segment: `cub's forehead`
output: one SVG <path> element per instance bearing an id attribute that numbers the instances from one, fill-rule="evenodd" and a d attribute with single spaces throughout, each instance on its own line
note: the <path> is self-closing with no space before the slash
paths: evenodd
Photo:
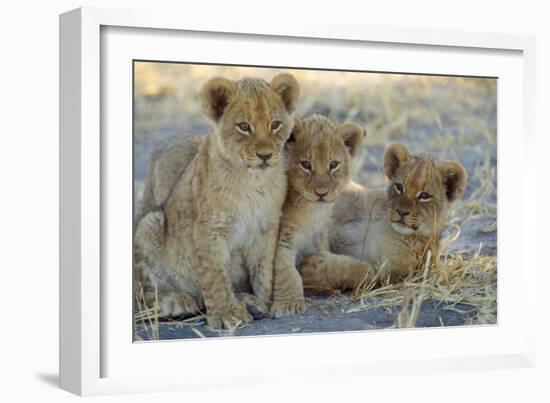
<path id="1" fill-rule="evenodd" d="M 329 161 L 335 159 L 343 160 L 347 154 L 346 148 L 341 138 L 334 132 L 311 132 L 305 129 L 303 134 L 297 142 L 297 147 L 294 148 L 295 153 L 300 157 L 306 157 L 310 160 Z"/>
<path id="2" fill-rule="evenodd" d="M 337 125 L 328 118 L 321 115 L 316 114 L 307 118 L 302 122 L 305 133 L 306 132 L 313 135 L 327 135 L 325 136 L 335 135 L 337 131 Z"/>
<path id="3" fill-rule="evenodd" d="M 251 78 L 247 77 L 240 80 L 236 81 L 237 92 L 248 93 L 256 93 L 260 92 L 271 91 L 269 84 L 265 80 L 257 78 Z"/>
<path id="4" fill-rule="evenodd" d="M 414 188 L 423 189 L 432 188 L 441 182 L 441 175 L 438 168 L 438 161 L 430 157 L 414 157 L 405 163 L 400 170 L 399 174 L 409 188 Z"/>
<path id="5" fill-rule="evenodd" d="M 310 160 L 329 161 L 335 159 L 343 160 L 347 154 L 345 145 L 338 132 L 338 126 L 328 118 L 324 116 L 315 114 L 307 118 L 302 121 L 303 133 L 298 137 L 296 146 L 293 151 L 301 158 L 303 157 Z"/>
<path id="6" fill-rule="evenodd" d="M 246 93 L 245 92 L 239 93 L 237 95 L 231 106 L 231 111 L 240 117 L 251 120 L 261 118 L 277 119 L 278 118 L 282 119 L 289 115 L 288 114 L 281 99 L 269 90 L 270 92 L 262 95 L 258 91 Z"/>
<path id="7" fill-rule="evenodd" d="M 275 93 L 267 82 L 261 79 L 251 78 L 245 78 L 236 82 L 237 92 L 234 100 L 253 106 L 260 107 L 265 107 L 274 106 L 279 107 L 283 105 L 281 97 Z"/>

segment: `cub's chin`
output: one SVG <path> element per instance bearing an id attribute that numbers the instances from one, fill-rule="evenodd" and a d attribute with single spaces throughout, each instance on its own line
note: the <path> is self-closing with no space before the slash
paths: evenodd
<path id="1" fill-rule="evenodd" d="M 269 162 L 271 163 L 260 161 L 252 161 L 244 159 L 243 158 L 243 162 L 246 167 L 247 167 L 249 171 L 254 172 L 260 173 L 264 171 L 268 171 L 277 165 L 277 163 Z"/>
<path id="2" fill-rule="evenodd" d="M 313 202 L 323 205 L 330 205 L 334 203 L 336 199 L 321 199 L 323 200 L 318 199 Z"/>
<path id="3" fill-rule="evenodd" d="M 276 165 L 265 164 L 267 163 L 261 163 L 263 164 L 251 165 L 247 165 L 248 168 L 251 172 L 260 174 L 271 171 L 274 167 Z"/>
<path id="4" fill-rule="evenodd" d="M 411 227 L 404 224 L 400 222 L 392 222 L 391 225 L 394 231 L 402 235 L 418 235 L 424 237 L 430 236 L 431 232 L 430 228 L 426 224 L 422 223 L 416 228 Z"/>
<path id="5" fill-rule="evenodd" d="M 334 203 L 336 199 L 335 198 L 331 198 L 327 199 L 325 198 L 321 199 L 317 197 L 313 198 L 309 197 L 306 197 L 306 200 L 311 203 L 321 205 L 330 205 Z"/>
<path id="6" fill-rule="evenodd" d="M 403 235 L 410 235 L 414 234 L 418 231 L 417 230 L 399 222 L 392 222 L 391 227 L 392 225 L 393 230 Z"/>

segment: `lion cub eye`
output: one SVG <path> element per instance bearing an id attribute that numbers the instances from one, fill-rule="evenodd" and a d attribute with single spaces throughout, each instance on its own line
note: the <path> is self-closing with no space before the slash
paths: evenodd
<path id="1" fill-rule="evenodd" d="M 404 190 L 404 188 L 403 184 L 399 183 L 395 183 L 395 185 L 394 186 L 397 193 L 402 194 Z"/>
<path id="2" fill-rule="evenodd" d="M 237 127 L 239 131 L 245 134 L 249 134 L 251 132 L 251 128 L 249 124 L 245 122 L 242 122 L 237 124 Z"/>
<path id="3" fill-rule="evenodd" d="M 303 160 L 305 161 L 301 161 L 300 164 L 303 169 L 307 171 L 311 171 L 312 167 L 310 162 Z"/>
<path id="4" fill-rule="evenodd" d="M 339 161 L 331 161 L 329 165 L 329 170 L 330 172 L 334 171 L 339 167 L 340 163 Z"/>
<path id="5" fill-rule="evenodd" d="M 274 132 L 278 130 L 281 127 L 282 123 L 283 122 L 277 121 L 273 121 L 271 124 L 271 130 Z"/>
<path id="6" fill-rule="evenodd" d="M 429 194 L 425 192 L 421 192 L 418 196 L 418 200 L 422 202 L 426 202 L 430 200 L 431 200 L 432 196 Z"/>

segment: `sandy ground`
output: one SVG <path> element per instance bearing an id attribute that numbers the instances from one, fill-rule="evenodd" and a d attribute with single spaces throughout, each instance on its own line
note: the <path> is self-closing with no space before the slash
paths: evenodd
<path id="1" fill-rule="evenodd" d="M 359 97 L 348 88 L 362 88 L 344 81 L 329 88 L 331 96 L 306 96 L 299 113 L 304 116 L 314 113 L 322 113 L 338 121 L 352 119 L 367 127 L 367 143 L 363 153 L 363 164 L 353 179 L 367 186 L 378 186 L 383 183 L 382 166 L 383 152 L 386 144 L 393 141 L 403 142 L 415 154 L 429 153 L 441 159 L 457 159 L 464 165 L 469 175 L 469 181 L 463 200 L 457 204 L 443 237 L 454 233 L 460 226 L 460 237 L 449 246 L 449 253 L 457 253 L 467 258 L 474 255 L 497 256 L 496 207 L 496 169 L 497 163 L 496 134 L 496 84 L 482 80 L 474 81 L 457 78 L 417 78 L 413 76 L 394 79 L 389 75 L 378 75 L 366 83 L 364 96 Z M 189 95 L 203 80 L 196 80 L 191 89 L 185 86 L 191 70 L 176 66 L 168 67 L 164 65 L 154 69 L 149 66 L 136 76 L 136 108 L 134 142 L 134 206 L 139 204 L 150 153 L 161 140 L 174 135 L 209 132 L 210 126 L 198 111 L 196 98 Z M 229 334 L 210 331 L 201 319 L 188 322 L 159 322 L 158 335 L 160 339 L 174 339 L 231 335 L 244 336 L 390 328 L 394 326 L 399 312 L 403 310 L 403 304 L 384 304 L 383 298 L 377 297 L 371 300 L 353 301 L 349 295 L 337 295 L 329 297 L 309 296 L 309 309 L 302 315 L 278 319 L 262 318 Z M 422 304 L 415 326 L 454 326 L 475 323 L 478 306 L 441 300 L 426 300 Z M 137 323 L 136 329 L 137 336 L 145 341 L 151 338 L 149 323 Z M 301 80 L 316 82 L 320 78 L 304 75 Z M 173 88 L 165 84 L 179 81 L 181 87 Z M 496 322 L 496 300 L 493 317 Z M 312 93 L 323 90 L 316 86 Z M 486 286 L 496 288 L 496 282 Z"/>

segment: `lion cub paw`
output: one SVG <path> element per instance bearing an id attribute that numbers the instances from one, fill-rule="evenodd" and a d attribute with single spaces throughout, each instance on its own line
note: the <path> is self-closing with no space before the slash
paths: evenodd
<path id="1" fill-rule="evenodd" d="M 304 313 L 306 309 L 306 303 L 304 299 L 293 299 L 295 300 L 290 300 L 274 301 L 271 307 L 270 312 L 270 316 L 274 318 L 279 318 L 285 316 L 291 315 L 300 314 Z"/>
<path id="2" fill-rule="evenodd" d="M 202 306 L 196 299 L 184 293 L 179 293 L 173 292 L 161 297 L 159 302 L 160 308 L 160 312 L 163 316 L 172 317 L 190 316 L 200 314 Z"/>
<path id="3" fill-rule="evenodd" d="M 267 305 L 261 300 L 253 294 L 245 293 L 238 293 L 237 298 L 243 303 L 247 310 L 252 316 L 255 320 L 260 319 L 266 318 L 269 312 Z"/>
<path id="4" fill-rule="evenodd" d="M 227 329 L 228 330 L 233 330 L 243 325 L 250 323 L 253 319 L 253 318 L 247 310 L 243 303 L 235 299 L 229 306 L 219 310 L 210 310 L 207 314 L 207 323 L 210 328 L 217 330 Z"/>

